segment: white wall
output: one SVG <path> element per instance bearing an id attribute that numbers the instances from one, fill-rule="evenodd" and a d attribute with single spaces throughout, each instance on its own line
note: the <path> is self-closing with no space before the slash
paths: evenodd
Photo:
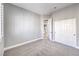
<path id="1" fill-rule="evenodd" d="M 53 20 L 56 21 L 62 20 L 65 19 L 71 19 L 76 18 L 77 19 L 76 23 L 77 21 L 76 26 L 77 31 L 76 29 L 77 36 L 77 40 L 76 38 L 77 42 L 76 40 L 77 44 L 79 45 L 79 4 L 76 4 L 72 5 L 68 7 L 62 9 L 53 13 Z"/>
<path id="2" fill-rule="evenodd" d="M 41 33 L 40 20 L 40 15 L 36 14 L 32 12 L 21 8 L 13 5 L 11 4 L 4 4 L 4 35 L 5 43 L 5 47 L 7 47 L 20 43 L 30 40 L 37 39 L 35 38 L 40 38 L 41 37 Z"/>

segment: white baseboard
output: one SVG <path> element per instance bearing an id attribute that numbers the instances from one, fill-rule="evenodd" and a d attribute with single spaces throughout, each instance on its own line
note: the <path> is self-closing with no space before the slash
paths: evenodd
<path id="1" fill-rule="evenodd" d="M 32 42 L 36 42 L 35 41 L 43 39 L 44 38 L 39 38 L 32 40 L 21 43 L 11 46 L 4 48 L 4 51 L 6 51 L 13 48 L 21 46 Z"/>
<path id="2" fill-rule="evenodd" d="M 79 47 L 77 46 L 74 48 L 79 49 Z"/>
<path id="3" fill-rule="evenodd" d="M 74 48 L 79 49 L 79 47 L 77 46 L 71 46 L 60 42 L 53 40 L 51 41 L 56 42 L 57 42 L 64 45 L 69 46 Z"/>

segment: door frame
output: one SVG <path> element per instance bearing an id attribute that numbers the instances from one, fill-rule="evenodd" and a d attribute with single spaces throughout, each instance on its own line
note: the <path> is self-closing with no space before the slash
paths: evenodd
<path id="1" fill-rule="evenodd" d="M 52 42 L 53 38 L 53 18 L 52 17 L 48 19 L 48 36 L 49 40 L 51 40 Z"/>

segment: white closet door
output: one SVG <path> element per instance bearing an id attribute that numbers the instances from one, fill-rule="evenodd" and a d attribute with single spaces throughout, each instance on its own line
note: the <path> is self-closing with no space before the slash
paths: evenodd
<path id="1" fill-rule="evenodd" d="M 55 29 L 54 28 L 55 32 L 55 41 L 65 44 L 71 46 L 75 47 L 76 45 L 76 19 L 67 19 L 63 20 L 55 21 L 54 25 Z"/>

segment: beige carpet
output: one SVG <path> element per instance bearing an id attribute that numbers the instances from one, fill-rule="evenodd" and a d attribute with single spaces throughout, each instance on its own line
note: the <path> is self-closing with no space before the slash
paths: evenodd
<path id="1" fill-rule="evenodd" d="M 72 47 L 67 46 L 56 42 L 52 42 L 48 40 L 44 39 L 45 40 L 41 40 L 28 44 L 15 48 L 8 50 L 4 52 L 4 56 L 78 56 L 79 54 L 79 50 Z"/>

